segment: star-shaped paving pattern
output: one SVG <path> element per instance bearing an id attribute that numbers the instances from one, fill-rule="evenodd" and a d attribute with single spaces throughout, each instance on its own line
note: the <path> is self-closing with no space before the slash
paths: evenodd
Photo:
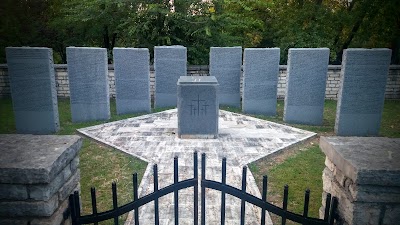
<path id="1" fill-rule="evenodd" d="M 221 164 L 223 156 L 227 158 L 227 184 L 239 188 L 241 187 L 241 179 L 242 167 L 270 154 L 317 135 L 315 133 L 239 114 L 220 110 L 219 115 L 219 139 L 181 139 L 177 137 L 177 110 L 173 109 L 157 113 L 151 114 L 85 128 L 77 130 L 82 134 L 139 158 L 149 163 L 139 187 L 139 195 L 143 196 L 153 192 L 153 181 L 152 164 L 158 164 L 159 188 L 167 186 L 173 183 L 173 158 L 178 155 L 179 180 L 193 178 L 193 152 L 206 153 L 207 162 L 206 169 L 206 178 L 221 182 Z M 179 191 L 179 224 L 193 224 L 193 187 Z M 220 224 L 220 192 L 206 189 L 206 224 Z M 174 224 L 174 216 L 173 212 L 174 206 L 172 194 L 163 197 L 159 199 L 160 224 Z M 240 200 L 228 195 L 226 199 L 226 224 L 239 224 L 240 218 Z M 150 203 L 140 208 L 139 216 L 141 224 L 154 224 L 154 204 Z M 261 213 L 258 208 L 246 203 L 246 224 L 260 224 Z M 247 178 L 247 192 L 256 196 L 261 197 L 253 176 L 249 170 Z M 132 214 L 128 218 L 133 225 Z M 267 224 L 272 224 L 268 217 Z"/>

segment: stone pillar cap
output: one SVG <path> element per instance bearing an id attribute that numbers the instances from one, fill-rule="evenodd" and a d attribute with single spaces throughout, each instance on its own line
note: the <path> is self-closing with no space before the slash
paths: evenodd
<path id="1" fill-rule="evenodd" d="M 0 134 L 0 147 L 1 151 L 0 164 L 0 183 L 29 184 L 50 183 L 61 170 L 76 157 L 81 146 L 82 142 L 82 138 L 76 135 L 33 135 L 11 134 Z"/>
<path id="2" fill-rule="evenodd" d="M 400 138 L 372 137 L 320 137 L 320 147 L 325 154 L 336 166 L 339 169 L 348 177 L 358 184 L 364 184 L 394 186 L 400 186 Z"/>

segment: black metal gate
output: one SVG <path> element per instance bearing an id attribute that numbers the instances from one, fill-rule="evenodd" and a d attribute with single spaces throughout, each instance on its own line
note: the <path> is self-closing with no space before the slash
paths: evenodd
<path id="1" fill-rule="evenodd" d="M 157 165 L 153 165 L 154 181 L 154 192 L 138 199 L 138 182 L 137 173 L 133 174 L 133 201 L 122 206 L 118 206 L 117 199 L 117 190 L 116 183 L 112 184 L 113 209 L 103 212 L 97 212 L 96 195 L 95 187 L 91 189 L 92 205 L 92 215 L 81 215 L 79 194 L 77 191 L 69 196 L 69 209 L 73 225 L 96 223 L 110 219 L 114 219 L 114 224 L 118 225 L 118 216 L 133 210 L 135 225 L 141 224 L 138 212 L 139 207 L 148 203 L 154 201 L 155 224 L 159 225 L 159 211 L 158 202 L 159 198 L 173 192 L 174 194 L 174 214 L 175 224 L 179 225 L 178 202 L 179 204 L 178 193 L 179 190 L 191 187 L 194 187 L 194 195 L 193 199 L 194 209 L 193 225 L 198 225 L 198 156 L 196 151 L 194 154 L 194 174 L 193 178 L 181 181 L 178 181 L 178 158 L 174 157 L 174 183 L 162 189 L 158 189 L 158 172 Z M 333 225 L 337 206 L 337 198 L 328 194 L 326 200 L 326 206 L 324 214 L 324 219 L 312 218 L 308 217 L 309 191 L 306 189 L 303 215 L 294 213 L 287 210 L 288 194 L 288 186 L 284 186 L 284 192 L 283 207 L 281 208 L 266 201 L 267 185 L 267 176 L 263 176 L 263 182 L 262 199 L 247 193 L 246 188 L 247 167 L 243 167 L 242 176 L 242 188 L 238 189 L 226 184 L 226 157 L 222 161 L 222 182 L 218 182 L 205 179 L 206 156 L 203 152 L 201 160 L 202 165 L 201 170 L 201 224 L 204 225 L 206 220 L 205 207 L 206 203 L 205 198 L 206 193 L 205 188 L 217 190 L 221 192 L 221 224 L 225 225 L 225 199 L 226 193 L 241 199 L 241 215 L 240 224 L 244 225 L 245 219 L 245 203 L 248 202 L 262 209 L 262 216 L 260 224 L 264 225 L 265 221 L 266 211 L 276 214 L 282 218 L 282 225 L 286 224 L 286 220 L 290 220 L 305 225 Z"/>

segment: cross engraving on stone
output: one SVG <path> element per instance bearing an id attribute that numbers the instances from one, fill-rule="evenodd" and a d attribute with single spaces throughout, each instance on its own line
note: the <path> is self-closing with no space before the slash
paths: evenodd
<path id="1" fill-rule="evenodd" d="M 190 106 L 190 115 L 194 116 L 207 115 L 207 107 L 210 105 L 206 104 L 206 102 L 205 100 L 201 100 L 199 94 L 197 100 L 191 100 L 191 104 L 187 105 Z"/>

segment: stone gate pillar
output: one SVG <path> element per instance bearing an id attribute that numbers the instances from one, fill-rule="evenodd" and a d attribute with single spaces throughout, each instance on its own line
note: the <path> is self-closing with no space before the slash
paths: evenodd
<path id="1" fill-rule="evenodd" d="M 320 216 L 322 219 L 325 208 L 325 203 L 326 193 L 330 193 L 338 198 L 338 213 L 339 217 L 336 224 L 353 225 L 368 225 L 379 224 L 392 225 L 399 224 L 400 216 L 400 138 L 372 137 L 321 137 L 320 142 L 320 146 L 322 150 L 326 155 L 325 166 L 323 173 L 323 195 L 322 206 L 320 210 Z"/>
<path id="2" fill-rule="evenodd" d="M 0 224 L 47 225 L 70 224 L 70 220 L 64 214 L 68 207 L 68 196 L 80 187 L 79 183 L 80 177 L 79 168 L 79 158 L 78 153 L 81 147 L 82 141 L 81 137 L 74 135 L 59 136 L 57 135 L 22 135 L 6 134 L 0 136 L 0 147 L 2 156 L 0 158 Z"/>

